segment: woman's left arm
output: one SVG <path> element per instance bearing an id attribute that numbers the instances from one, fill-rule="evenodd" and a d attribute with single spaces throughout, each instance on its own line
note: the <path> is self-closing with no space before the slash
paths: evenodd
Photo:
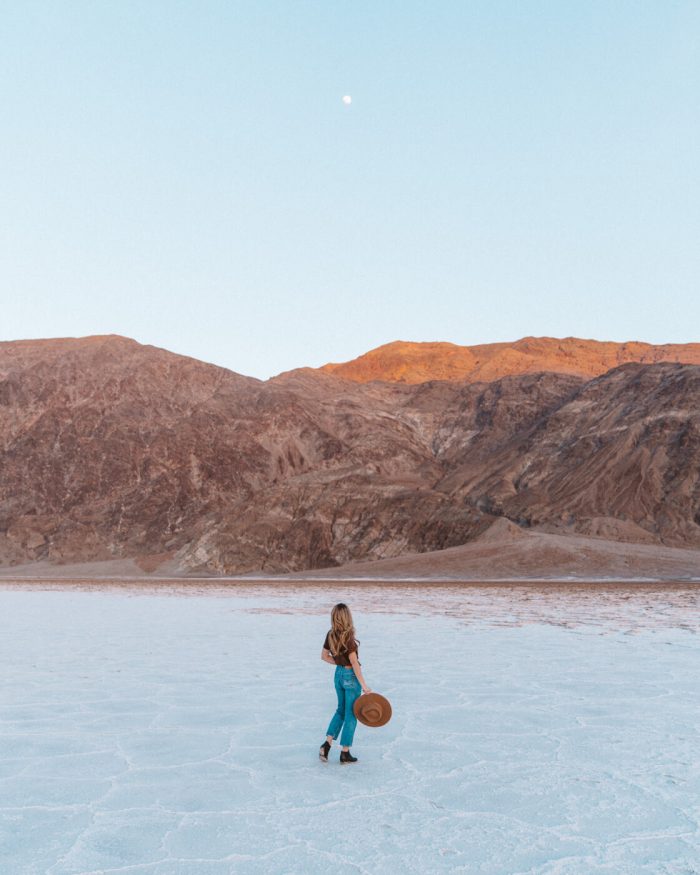
<path id="1" fill-rule="evenodd" d="M 328 663 L 335 665 L 335 662 L 331 655 L 329 651 L 322 647 L 321 658 L 322 660 Z"/>

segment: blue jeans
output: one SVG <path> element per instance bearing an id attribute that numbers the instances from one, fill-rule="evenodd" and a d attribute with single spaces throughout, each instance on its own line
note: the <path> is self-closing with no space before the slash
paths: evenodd
<path id="1" fill-rule="evenodd" d="M 335 671 L 334 682 L 338 700 L 338 706 L 329 724 L 326 734 L 337 740 L 342 725 L 342 734 L 340 740 L 340 745 L 349 747 L 352 743 L 357 722 L 353 709 L 354 702 L 361 693 L 361 685 L 352 668 L 338 665 Z"/>

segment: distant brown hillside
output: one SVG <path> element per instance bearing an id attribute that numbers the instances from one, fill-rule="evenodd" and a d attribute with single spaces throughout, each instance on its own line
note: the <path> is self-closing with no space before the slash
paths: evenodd
<path id="1" fill-rule="evenodd" d="M 0 567 L 129 561 L 140 569 L 210 574 L 291 572 L 445 550 L 485 538 L 526 533 L 624 542 L 655 549 L 700 548 L 700 366 L 674 363 L 624 364 L 595 377 L 548 371 L 481 381 L 353 382 L 307 368 L 263 382 L 125 338 L 113 336 L 0 343 Z M 564 542 L 527 538 L 540 564 L 528 566 L 520 546 L 508 553 L 510 563 L 523 561 L 522 574 L 543 573 L 545 559 L 559 563 L 560 552 L 539 550 Z M 552 568 L 595 567 L 604 574 L 605 556 L 579 540 L 566 547 L 566 564 L 577 550 L 581 562 Z M 643 568 L 629 551 L 608 565 L 607 573 L 617 576 L 625 560 L 636 575 Z M 647 355 L 663 355 L 658 348 L 646 347 Z"/>
<path id="2" fill-rule="evenodd" d="M 325 365 L 318 370 L 360 383 L 383 381 L 413 384 L 436 380 L 479 382 L 496 380 L 508 376 L 547 371 L 589 377 L 598 376 L 619 365 L 632 362 L 650 364 L 661 362 L 700 364 L 700 343 L 655 345 L 638 342 L 603 342 L 570 337 L 562 339 L 527 337 L 514 342 L 464 346 L 441 342 L 419 343 L 398 341 L 381 346 L 349 362 Z"/>

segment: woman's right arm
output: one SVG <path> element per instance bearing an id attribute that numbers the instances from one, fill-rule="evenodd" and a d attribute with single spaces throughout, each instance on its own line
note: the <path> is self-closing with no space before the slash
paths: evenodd
<path id="1" fill-rule="evenodd" d="M 349 659 L 352 667 L 361 685 L 363 693 L 371 692 L 371 690 L 367 685 L 363 676 L 356 651 L 349 652 Z"/>

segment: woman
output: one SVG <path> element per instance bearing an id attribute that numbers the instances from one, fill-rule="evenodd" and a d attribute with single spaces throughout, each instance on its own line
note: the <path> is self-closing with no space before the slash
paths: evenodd
<path id="1" fill-rule="evenodd" d="M 320 747 L 319 756 L 322 761 L 327 762 L 333 740 L 337 739 L 342 726 L 340 764 L 351 763 L 358 761 L 350 752 L 357 721 L 353 709 L 354 702 L 361 693 L 371 692 L 365 681 L 361 671 L 358 656 L 359 641 L 355 638 L 355 631 L 351 611 L 345 603 L 338 603 L 331 610 L 331 628 L 326 635 L 322 649 L 321 658 L 328 663 L 336 665 L 334 682 L 338 700 L 338 706 L 328 726 L 326 740 Z"/>

